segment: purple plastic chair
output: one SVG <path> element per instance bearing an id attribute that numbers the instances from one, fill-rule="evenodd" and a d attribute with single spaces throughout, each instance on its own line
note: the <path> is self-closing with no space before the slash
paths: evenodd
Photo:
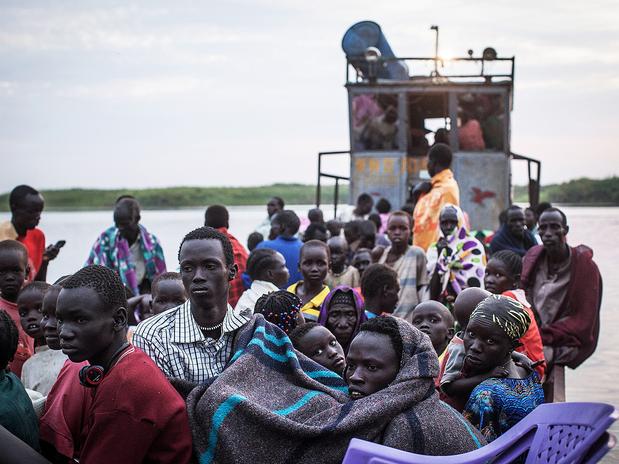
<path id="1" fill-rule="evenodd" d="M 457 464 L 510 463 L 528 451 L 526 464 L 539 463 L 555 464 L 588 463 L 598 462 L 615 444 L 615 437 L 605 431 L 619 416 L 612 405 L 601 403 L 554 403 L 540 405 L 514 427 L 491 443 L 479 449 L 463 454 L 451 456 L 430 456 L 415 454 L 358 439 L 352 439 L 342 464 L 423 464 L 428 463 Z"/>

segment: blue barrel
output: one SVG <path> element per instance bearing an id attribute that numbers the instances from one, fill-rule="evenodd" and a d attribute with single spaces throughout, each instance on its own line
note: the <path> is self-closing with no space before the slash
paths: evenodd
<path id="1" fill-rule="evenodd" d="M 348 59 L 356 59 L 363 58 L 367 47 L 376 47 L 381 52 L 382 58 L 394 58 L 395 56 L 379 25 L 375 22 L 371 21 L 361 21 L 350 27 L 346 32 L 342 40 L 342 48 Z M 396 80 L 409 80 L 409 72 L 408 67 L 404 61 L 393 61 L 388 63 L 384 67 L 380 67 L 377 73 L 377 78 Z M 367 66 L 360 64 L 359 67 L 365 76 L 367 76 Z"/>

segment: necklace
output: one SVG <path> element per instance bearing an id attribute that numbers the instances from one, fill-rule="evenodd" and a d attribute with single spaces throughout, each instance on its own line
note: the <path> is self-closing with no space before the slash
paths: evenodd
<path id="1" fill-rule="evenodd" d="M 222 322 L 214 326 L 210 327 L 205 327 L 198 325 L 199 328 L 204 331 L 213 331 L 218 329 L 222 327 L 223 323 L 223 320 Z"/>

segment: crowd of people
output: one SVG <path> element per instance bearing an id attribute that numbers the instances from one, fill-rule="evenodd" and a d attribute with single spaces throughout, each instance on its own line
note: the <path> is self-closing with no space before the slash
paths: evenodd
<path id="1" fill-rule="evenodd" d="M 553 372 L 560 366 L 576 368 L 594 352 L 598 338 L 602 282 L 590 248 L 568 244 L 569 223 L 563 211 L 548 204 L 524 209 L 514 205 L 502 213 L 500 229 L 490 237 L 472 231 L 465 212 L 459 208 L 459 189 L 451 171 L 451 151 L 440 143 L 430 149 L 428 164 L 432 182 L 415 190 L 412 202 L 393 212 L 389 201 L 362 194 L 348 217 L 325 221 L 321 210 L 312 208 L 303 220 L 277 196 L 267 201 L 267 216 L 243 244 L 229 232 L 229 211 L 221 204 L 207 207 L 203 226 L 188 232 L 179 242 L 177 271 L 169 271 L 158 238 L 141 223 L 139 200 L 125 195 L 114 203 L 113 224 L 96 239 L 82 269 L 46 284 L 47 265 L 58 255 L 63 243 L 46 246 L 44 233 L 37 226 L 45 204 L 42 195 L 30 186 L 17 186 L 10 195 L 11 219 L 0 225 L 0 440 L 6 462 L 102 463 L 269 462 L 340 462 L 353 436 L 425 455 L 451 455 L 471 451 L 499 437 L 540 404 L 553 400 Z"/>

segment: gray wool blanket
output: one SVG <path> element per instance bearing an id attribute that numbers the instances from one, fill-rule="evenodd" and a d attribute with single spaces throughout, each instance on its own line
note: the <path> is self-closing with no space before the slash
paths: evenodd
<path id="1" fill-rule="evenodd" d="M 344 380 L 295 350 L 286 334 L 276 326 L 265 321 L 262 315 L 255 315 L 237 334 L 232 357 L 224 371 L 212 382 L 197 386 L 175 381 L 175 385 L 186 397 L 195 450 L 201 463 L 341 463 L 351 438 L 355 437 L 418 453 L 432 455 L 449 455 L 467 452 L 483 445 L 484 440 L 474 427 L 453 409 L 439 400 L 432 380 L 438 373 L 438 361 L 428 337 L 406 322 L 397 318 L 404 347 L 399 373 L 393 383 L 383 390 L 355 401 L 349 398 Z"/>

